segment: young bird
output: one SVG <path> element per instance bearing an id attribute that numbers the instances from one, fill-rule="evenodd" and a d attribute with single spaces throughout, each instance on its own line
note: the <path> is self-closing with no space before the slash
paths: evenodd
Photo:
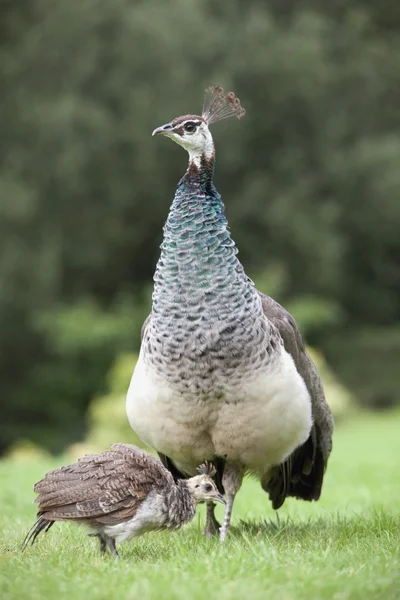
<path id="1" fill-rule="evenodd" d="M 141 535 L 149 531 L 179 528 L 194 518 L 197 503 L 216 501 L 225 503 L 212 478 L 216 470 L 206 463 L 198 468 L 200 475 L 184 480 L 175 481 L 172 475 L 156 458 L 132 445 L 118 443 L 111 446 L 112 450 L 96 455 L 86 455 L 75 463 L 49 472 L 34 487 L 39 507 L 36 522 L 28 533 L 23 543 L 23 549 L 43 531 L 47 532 L 55 521 L 73 521 L 89 525 L 94 531 L 90 535 L 99 538 L 101 555 L 105 553 L 107 547 L 114 556 L 119 557 L 114 542 L 122 542 Z"/>

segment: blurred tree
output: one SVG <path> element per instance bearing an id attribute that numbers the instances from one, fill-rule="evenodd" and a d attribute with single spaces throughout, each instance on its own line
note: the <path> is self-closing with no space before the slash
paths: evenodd
<path id="1" fill-rule="evenodd" d="M 242 123 L 223 123 L 215 126 L 218 164 L 216 183 L 224 198 L 233 233 L 247 271 L 269 284 L 263 274 L 277 268 L 282 275 L 276 297 L 298 311 L 312 344 L 324 348 L 334 366 L 347 373 L 340 344 L 335 343 L 351 329 L 351 339 L 365 340 L 363 328 L 379 327 L 380 339 L 400 321 L 400 209 L 400 158 L 398 94 L 400 75 L 398 67 L 400 18 L 396 2 L 385 3 L 386 10 L 368 0 L 335 0 L 331 4 L 310 0 L 304 3 L 251 0 L 216 3 L 209 0 L 70 1 L 33 0 L 19 3 L 3 2 L 0 6 L 0 129 L 0 378 L 5 405 L 0 426 L 0 450 L 17 438 L 28 437 L 56 450 L 82 434 L 87 401 L 106 386 L 106 373 L 118 350 L 137 351 L 140 324 L 146 310 L 146 297 L 168 208 L 186 159 L 180 149 L 153 142 L 150 135 L 154 127 L 183 112 L 200 110 L 203 87 L 216 82 L 236 90 L 249 114 Z M 399 374 L 393 369 L 370 380 L 371 398 L 380 396 L 380 377 L 398 383 L 390 387 L 389 403 L 399 399 Z M 354 373 L 369 372 L 361 352 L 354 354 Z M 397 357 L 399 339 L 387 336 Z M 359 376 L 349 379 L 357 392 Z"/>

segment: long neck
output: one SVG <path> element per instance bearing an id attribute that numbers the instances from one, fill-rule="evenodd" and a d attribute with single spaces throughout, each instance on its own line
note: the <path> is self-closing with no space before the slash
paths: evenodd
<path id="1" fill-rule="evenodd" d="M 205 168 L 205 165 L 210 165 L 209 175 L 211 180 L 213 176 L 215 159 L 215 149 L 213 139 L 210 133 L 208 131 L 204 141 L 204 146 L 201 150 L 193 149 L 189 149 L 189 166 L 188 170 L 191 170 L 192 165 L 196 167 L 201 171 Z"/>
<path id="2" fill-rule="evenodd" d="M 177 484 L 170 488 L 166 497 L 166 503 L 168 514 L 166 525 L 169 528 L 177 528 L 187 523 L 194 517 L 196 509 L 196 503 L 189 491 L 186 480 L 178 480 Z"/>
<path id="3" fill-rule="evenodd" d="M 222 201 L 213 184 L 214 154 L 207 156 L 203 154 L 195 161 L 191 161 L 185 174 L 179 183 L 164 229 L 164 238 L 161 248 L 161 254 L 154 277 L 153 310 L 153 322 L 156 326 L 158 320 L 164 324 L 168 321 L 183 314 L 189 318 L 200 315 L 209 324 L 235 312 L 253 298 L 256 293 L 237 258 L 237 249 L 230 235 Z"/>

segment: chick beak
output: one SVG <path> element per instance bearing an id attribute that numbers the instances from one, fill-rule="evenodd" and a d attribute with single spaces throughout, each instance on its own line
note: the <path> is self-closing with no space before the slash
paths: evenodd
<path id="1" fill-rule="evenodd" d="M 164 125 L 157 128 L 152 132 L 152 136 L 154 136 L 158 134 L 161 134 L 165 135 L 169 133 L 172 129 L 172 127 L 171 123 L 168 123 Z"/>
<path id="2" fill-rule="evenodd" d="M 226 504 L 226 502 L 222 494 L 218 493 L 214 496 L 214 500 L 223 503 L 225 506 Z"/>

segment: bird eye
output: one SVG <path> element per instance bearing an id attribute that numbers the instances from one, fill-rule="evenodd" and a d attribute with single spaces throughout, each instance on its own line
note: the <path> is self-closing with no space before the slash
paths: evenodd
<path id="1" fill-rule="evenodd" d="M 196 124 L 193 122 L 186 122 L 184 126 L 185 131 L 191 133 L 195 131 L 196 129 Z"/>
<path id="2" fill-rule="evenodd" d="M 204 487 L 205 491 L 207 492 L 211 492 L 213 490 L 213 486 L 210 484 L 206 484 Z"/>

